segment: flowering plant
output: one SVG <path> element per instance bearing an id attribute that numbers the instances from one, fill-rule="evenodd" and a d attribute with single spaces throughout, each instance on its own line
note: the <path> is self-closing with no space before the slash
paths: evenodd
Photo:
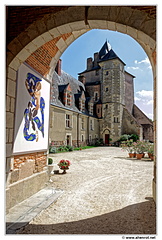
<path id="1" fill-rule="evenodd" d="M 148 153 L 153 155 L 154 153 L 154 144 L 152 143 L 150 143 L 148 147 Z"/>
<path id="2" fill-rule="evenodd" d="M 68 169 L 68 168 L 70 165 L 71 164 L 69 160 L 60 160 L 60 162 L 58 164 L 59 167 L 63 169 Z"/>
<path id="3" fill-rule="evenodd" d="M 145 141 L 139 141 L 138 139 L 136 146 L 136 153 L 143 153 L 147 151 L 148 147 L 148 143 Z"/>
<path id="4" fill-rule="evenodd" d="M 122 141 L 121 145 L 122 149 L 124 149 L 128 151 L 130 153 L 134 152 L 133 151 L 133 146 L 132 148 L 133 141 L 131 138 L 130 140 L 124 141 Z"/>

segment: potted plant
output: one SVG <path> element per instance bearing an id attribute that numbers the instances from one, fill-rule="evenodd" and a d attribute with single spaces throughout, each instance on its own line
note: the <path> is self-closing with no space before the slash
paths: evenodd
<path id="1" fill-rule="evenodd" d="M 128 153 L 130 158 L 134 157 L 133 149 L 133 145 L 131 144 L 133 144 L 133 140 L 131 139 L 129 140 L 123 141 L 121 144 L 122 149 L 126 150 Z"/>
<path id="2" fill-rule="evenodd" d="M 110 143 L 112 140 L 113 139 L 109 138 L 109 146 L 113 145 Z"/>
<path id="3" fill-rule="evenodd" d="M 154 144 L 150 143 L 148 148 L 148 152 L 147 150 L 149 158 L 151 158 L 151 160 L 153 160 L 154 148 Z"/>
<path id="4" fill-rule="evenodd" d="M 51 179 L 51 177 L 54 165 L 53 167 L 52 163 L 53 165 L 53 159 L 52 158 L 48 158 L 48 172 L 49 178 L 49 182 L 53 182 Z"/>
<path id="5" fill-rule="evenodd" d="M 59 166 L 61 170 L 63 170 L 62 174 L 65 174 L 66 172 L 67 169 L 68 171 L 70 164 L 71 164 L 69 160 L 60 160 L 59 164 L 58 162 L 58 166 Z"/>
<path id="6" fill-rule="evenodd" d="M 53 159 L 52 158 L 48 158 L 48 165 L 52 165 L 53 161 Z"/>
<path id="7" fill-rule="evenodd" d="M 141 159 L 143 156 L 144 150 L 144 146 L 142 141 L 137 141 L 136 148 L 136 157 L 137 159 Z"/>

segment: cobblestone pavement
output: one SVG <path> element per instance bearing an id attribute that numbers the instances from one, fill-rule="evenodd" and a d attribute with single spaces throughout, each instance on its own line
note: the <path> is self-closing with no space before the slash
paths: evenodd
<path id="1" fill-rule="evenodd" d="M 131 159 L 127 157 L 127 153 L 116 147 L 98 147 L 80 151 L 68 152 L 69 153 L 50 154 L 54 161 L 55 169 L 57 169 L 57 163 L 62 159 L 67 159 L 71 161 L 70 169 L 64 174 L 56 174 L 52 177 L 53 183 L 50 185 L 65 192 L 57 199 L 57 201 L 44 210 L 26 226 L 17 233 L 23 234 L 156 234 L 156 230 L 155 205 L 152 196 L 153 162 L 146 158 L 141 160 Z"/>

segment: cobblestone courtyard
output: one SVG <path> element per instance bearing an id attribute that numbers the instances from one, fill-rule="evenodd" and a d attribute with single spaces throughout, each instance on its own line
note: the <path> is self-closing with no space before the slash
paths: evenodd
<path id="1" fill-rule="evenodd" d="M 57 164 L 61 159 L 67 159 L 71 161 L 71 165 L 66 174 L 56 174 L 52 176 L 53 183 L 49 183 L 53 187 L 64 191 L 57 201 L 44 210 L 25 227 L 18 232 L 21 234 L 156 234 L 155 206 L 152 197 L 153 162 L 146 158 L 142 160 L 131 159 L 127 157 L 127 153 L 116 147 L 98 147 L 80 151 L 68 152 L 69 153 L 50 154 L 54 161 L 55 169 L 58 169 Z"/>

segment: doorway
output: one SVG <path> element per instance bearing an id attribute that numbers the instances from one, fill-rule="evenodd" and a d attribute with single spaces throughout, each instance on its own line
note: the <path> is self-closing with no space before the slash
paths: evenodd
<path id="1" fill-rule="evenodd" d="M 109 134 L 105 134 L 105 145 L 109 145 Z"/>

